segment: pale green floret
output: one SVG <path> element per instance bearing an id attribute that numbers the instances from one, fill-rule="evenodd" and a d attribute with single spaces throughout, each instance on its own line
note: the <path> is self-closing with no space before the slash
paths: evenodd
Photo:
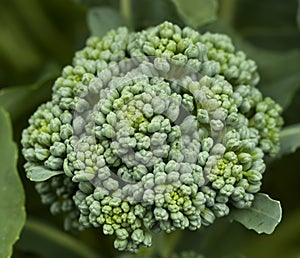
<path id="1" fill-rule="evenodd" d="M 103 233 L 114 237 L 114 247 L 120 251 L 137 252 L 141 246 L 151 247 L 152 235 L 160 231 L 169 232 L 186 229 L 195 230 L 213 223 L 218 218 L 228 215 L 233 206 L 240 209 L 250 207 L 261 186 L 266 165 L 264 155 L 275 155 L 279 149 L 279 132 L 283 123 L 280 106 L 268 97 L 264 98 L 261 92 L 256 88 L 259 78 L 255 62 L 247 58 L 244 52 L 236 50 L 230 38 L 226 35 L 209 33 L 201 34 L 188 27 L 182 28 L 169 22 L 164 23 L 139 32 L 129 32 L 125 27 L 110 31 L 102 38 L 92 37 L 87 40 L 86 46 L 75 54 L 72 65 L 66 66 L 53 86 L 52 99 L 39 107 L 29 120 L 29 126 L 22 133 L 23 154 L 26 160 L 25 169 L 28 177 L 36 183 L 37 190 L 45 204 L 49 205 L 53 214 L 63 213 L 65 217 L 65 227 L 69 229 L 99 227 Z M 192 254 L 179 257 L 199 257 Z"/>

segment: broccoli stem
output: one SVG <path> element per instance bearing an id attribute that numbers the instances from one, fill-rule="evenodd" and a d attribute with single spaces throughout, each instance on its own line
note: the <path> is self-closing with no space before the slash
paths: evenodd
<path id="1" fill-rule="evenodd" d="M 229 25 L 232 25 L 234 22 L 236 7 L 236 0 L 224 0 L 220 2 L 220 12 L 219 17 L 225 22 Z"/>
<path id="2" fill-rule="evenodd" d="M 173 255 L 178 242 L 180 240 L 182 233 L 182 231 L 176 231 L 169 234 L 164 233 L 163 236 L 162 234 L 163 239 L 160 243 L 162 244 L 162 247 L 159 249 L 161 250 L 160 254 L 161 258 L 168 258 L 172 256 Z"/>
<path id="3" fill-rule="evenodd" d="M 27 218 L 26 222 L 24 227 L 31 231 L 48 239 L 68 249 L 82 257 L 97 258 L 102 258 L 102 256 L 98 253 L 96 253 L 83 243 L 80 241 L 72 237 L 68 234 L 58 230 L 44 223 L 35 220 L 30 218 Z"/>
<path id="4" fill-rule="evenodd" d="M 132 10 L 131 12 L 131 0 L 120 0 L 120 5 L 121 13 L 125 20 L 126 26 L 131 29 L 133 29 Z"/>

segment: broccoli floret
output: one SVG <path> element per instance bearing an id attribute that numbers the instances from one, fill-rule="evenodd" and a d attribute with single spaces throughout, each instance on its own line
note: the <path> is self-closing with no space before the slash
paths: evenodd
<path id="1" fill-rule="evenodd" d="M 102 38 L 92 37 L 87 40 L 86 47 L 75 54 L 72 65 L 66 66 L 54 84 L 51 101 L 41 105 L 29 120 L 29 127 L 24 130 L 22 136 L 23 154 L 26 160 L 25 169 L 28 177 L 35 182 L 43 203 L 50 205 L 52 214 L 65 213 L 65 225 L 68 229 L 100 227 L 104 234 L 115 236 L 114 246 L 117 250 L 136 252 L 142 246 L 151 246 L 152 235 L 159 231 L 168 232 L 187 229 L 195 230 L 213 223 L 218 218 L 228 215 L 232 207 L 247 208 L 251 206 L 256 193 L 260 191 L 264 171 L 266 167 L 264 159 L 266 155 L 275 155 L 279 148 L 279 132 L 283 123 L 280 106 L 268 97 L 264 98 L 261 92 L 256 88 L 259 78 L 255 62 L 247 58 L 243 52 L 237 51 L 227 35 L 209 33 L 201 34 L 190 28 L 182 28 L 167 21 L 157 26 L 138 32 L 129 32 L 125 27 L 110 31 Z"/>

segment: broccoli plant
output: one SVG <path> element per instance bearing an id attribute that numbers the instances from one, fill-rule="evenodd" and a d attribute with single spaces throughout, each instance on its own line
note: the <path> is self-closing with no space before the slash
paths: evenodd
<path id="1" fill-rule="evenodd" d="M 130 32 L 123 27 L 110 31 L 102 38 L 92 37 L 87 40 L 86 46 L 75 54 L 72 64 L 65 67 L 53 87 L 51 100 L 39 107 L 29 120 L 29 127 L 24 130 L 22 136 L 23 154 L 26 160 L 25 169 L 28 178 L 36 182 L 36 188 L 43 203 L 49 205 L 52 214 L 64 213 L 65 228 L 82 230 L 91 227 L 99 227 L 105 235 L 114 235 L 114 246 L 117 250 L 136 252 L 142 246 L 150 247 L 155 233 L 162 231 L 168 233 L 183 229 L 195 230 L 214 223 L 215 219 L 229 215 L 232 208 L 245 209 L 250 208 L 261 187 L 261 183 L 266 166 L 264 156 L 274 156 L 279 150 L 279 132 L 283 122 L 280 106 L 270 98 L 265 96 L 256 88 L 259 78 L 255 62 L 247 58 L 244 52 L 236 50 L 230 38 L 223 34 L 206 33 L 201 34 L 189 27 L 182 28 L 168 21 L 138 32 Z"/>
<path id="2" fill-rule="evenodd" d="M 52 0 L 12 0 L 0 2 L 0 252 L 0 258 L 43 258 L 64 257 L 81 258 L 198 258 L 277 257 L 294 258 L 299 256 L 299 204 L 296 197 L 300 194 L 298 183 L 300 135 L 299 112 L 300 64 L 299 1 L 246 0 L 242 1 L 228 0 Z"/>

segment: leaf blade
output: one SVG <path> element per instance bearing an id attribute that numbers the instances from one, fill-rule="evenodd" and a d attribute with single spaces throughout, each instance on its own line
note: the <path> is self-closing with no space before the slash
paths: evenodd
<path id="1" fill-rule="evenodd" d="M 259 193 L 255 195 L 255 199 L 251 207 L 247 209 L 234 209 L 231 213 L 230 218 L 240 223 L 246 227 L 246 228 L 251 229 L 255 231 L 260 234 L 262 233 L 271 234 L 275 230 L 276 226 L 280 223 L 282 216 L 282 211 L 281 207 L 280 202 L 272 199 L 266 194 Z"/>
<path id="2" fill-rule="evenodd" d="M 282 106 L 283 110 L 286 110 L 292 102 L 294 98 L 295 94 L 296 94 L 300 87 L 300 75 L 299 73 L 295 73 L 288 76 L 285 76 L 273 82 L 270 82 L 266 88 L 265 86 L 262 90 L 263 92 L 266 96 L 270 96 L 272 98 Z"/>
<path id="3" fill-rule="evenodd" d="M 2 108 L 0 108 L 0 142 L 1 146 L 0 151 L 0 193 L 1 197 L 0 202 L 0 257 L 10 257 L 12 253 L 12 248 L 14 244 L 18 239 L 25 222 L 25 209 L 24 205 L 25 199 L 23 187 L 17 171 L 17 163 L 18 153 L 16 144 L 12 141 L 12 127 L 10 121 L 9 114 Z"/>
<path id="4" fill-rule="evenodd" d="M 87 21 L 88 25 L 91 35 L 101 37 L 105 35 L 105 33 L 112 29 L 114 29 L 121 26 L 124 26 L 125 23 L 122 16 L 121 15 L 118 11 L 112 8 L 108 7 L 94 7 L 89 10 L 87 17 Z"/>
<path id="5" fill-rule="evenodd" d="M 172 0 L 176 7 L 178 12 L 182 17 L 185 20 L 192 26 L 197 27 L 199 27 L 205 24 L 210 23 L 216 20 L 217 18 L 218 2 L 215 0 L 200 0 L 196 1 L 192 0 Z"/>
<path id="6" fill-rule="evenodd" d="M 300 124 L 293 124 L 295 125 L 288 126 L 284 128 L 283 129 L 280 133 L 280 150 L 277 156 L 279 157 L 283 155 L 292 153 L 296 151 L 300 146 Z"/>
<path id="7" fill-rule="evenodd" d="M 178 15 L 177 7 L 172 3 L 168 0 L 142 0 L 144 1 L 136 0 L 130 0 L 131 4 L 132 25 L 135 30 L 140 30 L 148 27 L 155 26 L 166 21 L 171 22 L 180 26 L 184 26 L 183 22 L 179 14 Z"/>
<path id="8" fill-rule="evenodd" d="M 21 119 L 27 119 L 27 114 L 31 114 L 36 106 L 48 100 L 51 96 L 51 91 L 52 85 L 56 77 L 58 77 L 60 68 L 56 65 L 52 65 L 47 67 L 45 73 L 34 83 L 30 85 L 18 85 L 0 89 L 0 103 L 10 114 L 13 124 L 17 123 L 19 124 Z M 19 107 L 22 106 L 22 108 Z"/>
<path id="9" fill-rule="evenodd" d="M 29 169 L 28 167 L 27 176 L 31 181 L 38 182 L 44 181 L 52 177 L 57 175 L 64 174 L 64 172 L 60 170 L 59 171 L 49 170 L 42 166 L 34 166 L 32 165 Z"/>

